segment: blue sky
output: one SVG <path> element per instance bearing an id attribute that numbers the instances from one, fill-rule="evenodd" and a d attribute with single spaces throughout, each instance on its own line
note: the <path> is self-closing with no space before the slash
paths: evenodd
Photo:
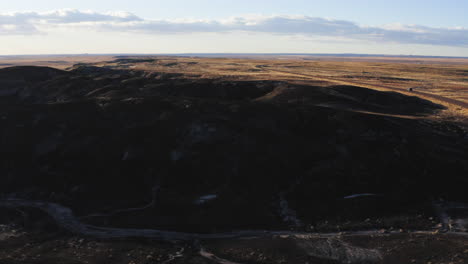
<path id="1" fill-rule="evenodd" d="M 266 15 L 291 14 L 333 18 L 354 21 L 358 23 L 375 25 L 391 23 L 420 24 L 430 26 L 450 27 L 461 26 L 468 27 L 468 1 L 460 0 L 340 0 L 240 0 L 233 1 L 229 0 L 133 0 L 50 0 L 45 1 L 39 0 L 15 0 L 13 1 L 0 1 L 0 8 L 3 12 L 28 10 L 37 11 L 44 11 L 67 8 L 98 11 L 103 12 L 111 10 L 119 10 L 131 12 L 148 19 L 189 17 L 198 18 L 217 18 L 248 14 L 262 14 Z"/>
<path id="2" fill-rule="evenodd" d="M 164 1 L 124 0 L 51 0 L 47 1 L 29 0 L 0 1 L 0 39 L 9 46 L 0 45 L 0 54 L 38 53 L 121 52 L 143 53 L 214 52 L 248 52 L 375 53 L 468 56 L 468 1 L 402 0 L 385 1 L 379 0 L 268 0 L 247 0 L 227 1 L 199 0 L 195 1 L 179 0 Z M 35 42 L 36 46 L 26 46 L 25 42 Z M 79 45 L 75 43 L 85 40 L 85 44 Z M 135 41 L 130 45 L 128 38 Z M 114 13 L 121 10 L 126 13 Z M 187 43 L 193 43 L 190 48 Z"/>

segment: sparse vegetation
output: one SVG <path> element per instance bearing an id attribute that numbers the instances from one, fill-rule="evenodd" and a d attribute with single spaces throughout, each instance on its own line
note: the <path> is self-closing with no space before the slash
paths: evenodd
<path id="1" fill-rule="evenodd" d="M 236 59 L 145 56 L 110 58 L 100 61 L 90 59 L 74 66 L 63 64 L 62 70 L 45 67 L 12 67 L 0 69 L 0 208 L 0 262 L 17 264 L 50 262 L 71 263 L 256 263 L 463 263 L 467 261 L 464 209 L 468 170 L 467 98 L 463 84 L 466 64 L 421 64 L 352 61 L 348 62 L 303 60 L 303 58 L 275 60 L 266 58 Z M 104 240 L 106 235 L 125 238 L 145 231 L 164 241 L 183 240 L 173 244 L 145 239 L 116 241 Z M 240 235 L 235 239 L 217 236 L 224 233 Z M 456 212 L 447 201 L 458 201 Z M 12 205 L 11 198 L 26 201 Z M 157 230 L 172 231 L 161 237 Z M 47 202 L 34 206 L 36 200 Z"/>

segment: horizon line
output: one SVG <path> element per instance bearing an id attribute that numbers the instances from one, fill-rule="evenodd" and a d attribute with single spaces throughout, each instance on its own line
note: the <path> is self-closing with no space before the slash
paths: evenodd
<path id="1" fill-rule="evenodd" d="M 254 55 L 261 56 L 316 56 L 331 57 L 335 56 L 346 57 L 383 57 L 406 58 L 437 58 L 468 59 L 468 57 L 462 56 L 454 56 L 432 55 L 415 55 L 401 54 L 397 55 L 393 54 L 380 54 L 352 53 L 247 53 L 241 53 L 233 52 L 221 53 L 217 52 L 213 53 L 207 53 L 203 52 L 201 53 L 191 52 L 189 53 L 76 53 L 38 54 L 0 54 L 0 57 L 6 57 L 49 56 L 53 57 L 66 56 L 241 56 L 246 55 L 250 56 Z"/>

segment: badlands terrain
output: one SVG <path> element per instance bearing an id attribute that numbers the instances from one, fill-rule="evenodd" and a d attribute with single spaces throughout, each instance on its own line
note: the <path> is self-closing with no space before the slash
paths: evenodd
<path id="1" fill-rule="evenodd" d="M 108 56 L 5 57 L 0 60 L 0 218 L 0 263 L 277 263 L 468 263 L 468 176 L 468 59 L 448 58 L 238 55 L 234 56 Z"/>

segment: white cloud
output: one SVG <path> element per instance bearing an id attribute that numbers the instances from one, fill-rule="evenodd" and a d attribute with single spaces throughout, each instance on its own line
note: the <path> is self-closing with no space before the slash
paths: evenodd
<path id="1" fill-rule="evenodd" d="M 66 29 L 83 28 L 94 31 L 124 32 L 148 34 L 203 33 L 247 32 L 289 35 L 302 35 L 312 37 L 327 37 L 341 39 L 386 42 L 390 43 L 440 45 L 464 47 L 468 46 L 468 29 L 462 28 L 437 28 L 414 25 L 392 24 L 378 27 L 362 26 L 350 21 L 338 20 L 304 16 L 255 16 L 235 17 L 217 20 L 189 20 L 185 19 L 169 20 L 146 20 L 127 12 L 119 12 L 99 13 L 91 11 L 69 10 L 59 10 L 42 13 L 36 12 L 21 12 L 6 14 L 0 14 L 0 35 L 25 35 L 45 33 L 57 27 Z"/>

